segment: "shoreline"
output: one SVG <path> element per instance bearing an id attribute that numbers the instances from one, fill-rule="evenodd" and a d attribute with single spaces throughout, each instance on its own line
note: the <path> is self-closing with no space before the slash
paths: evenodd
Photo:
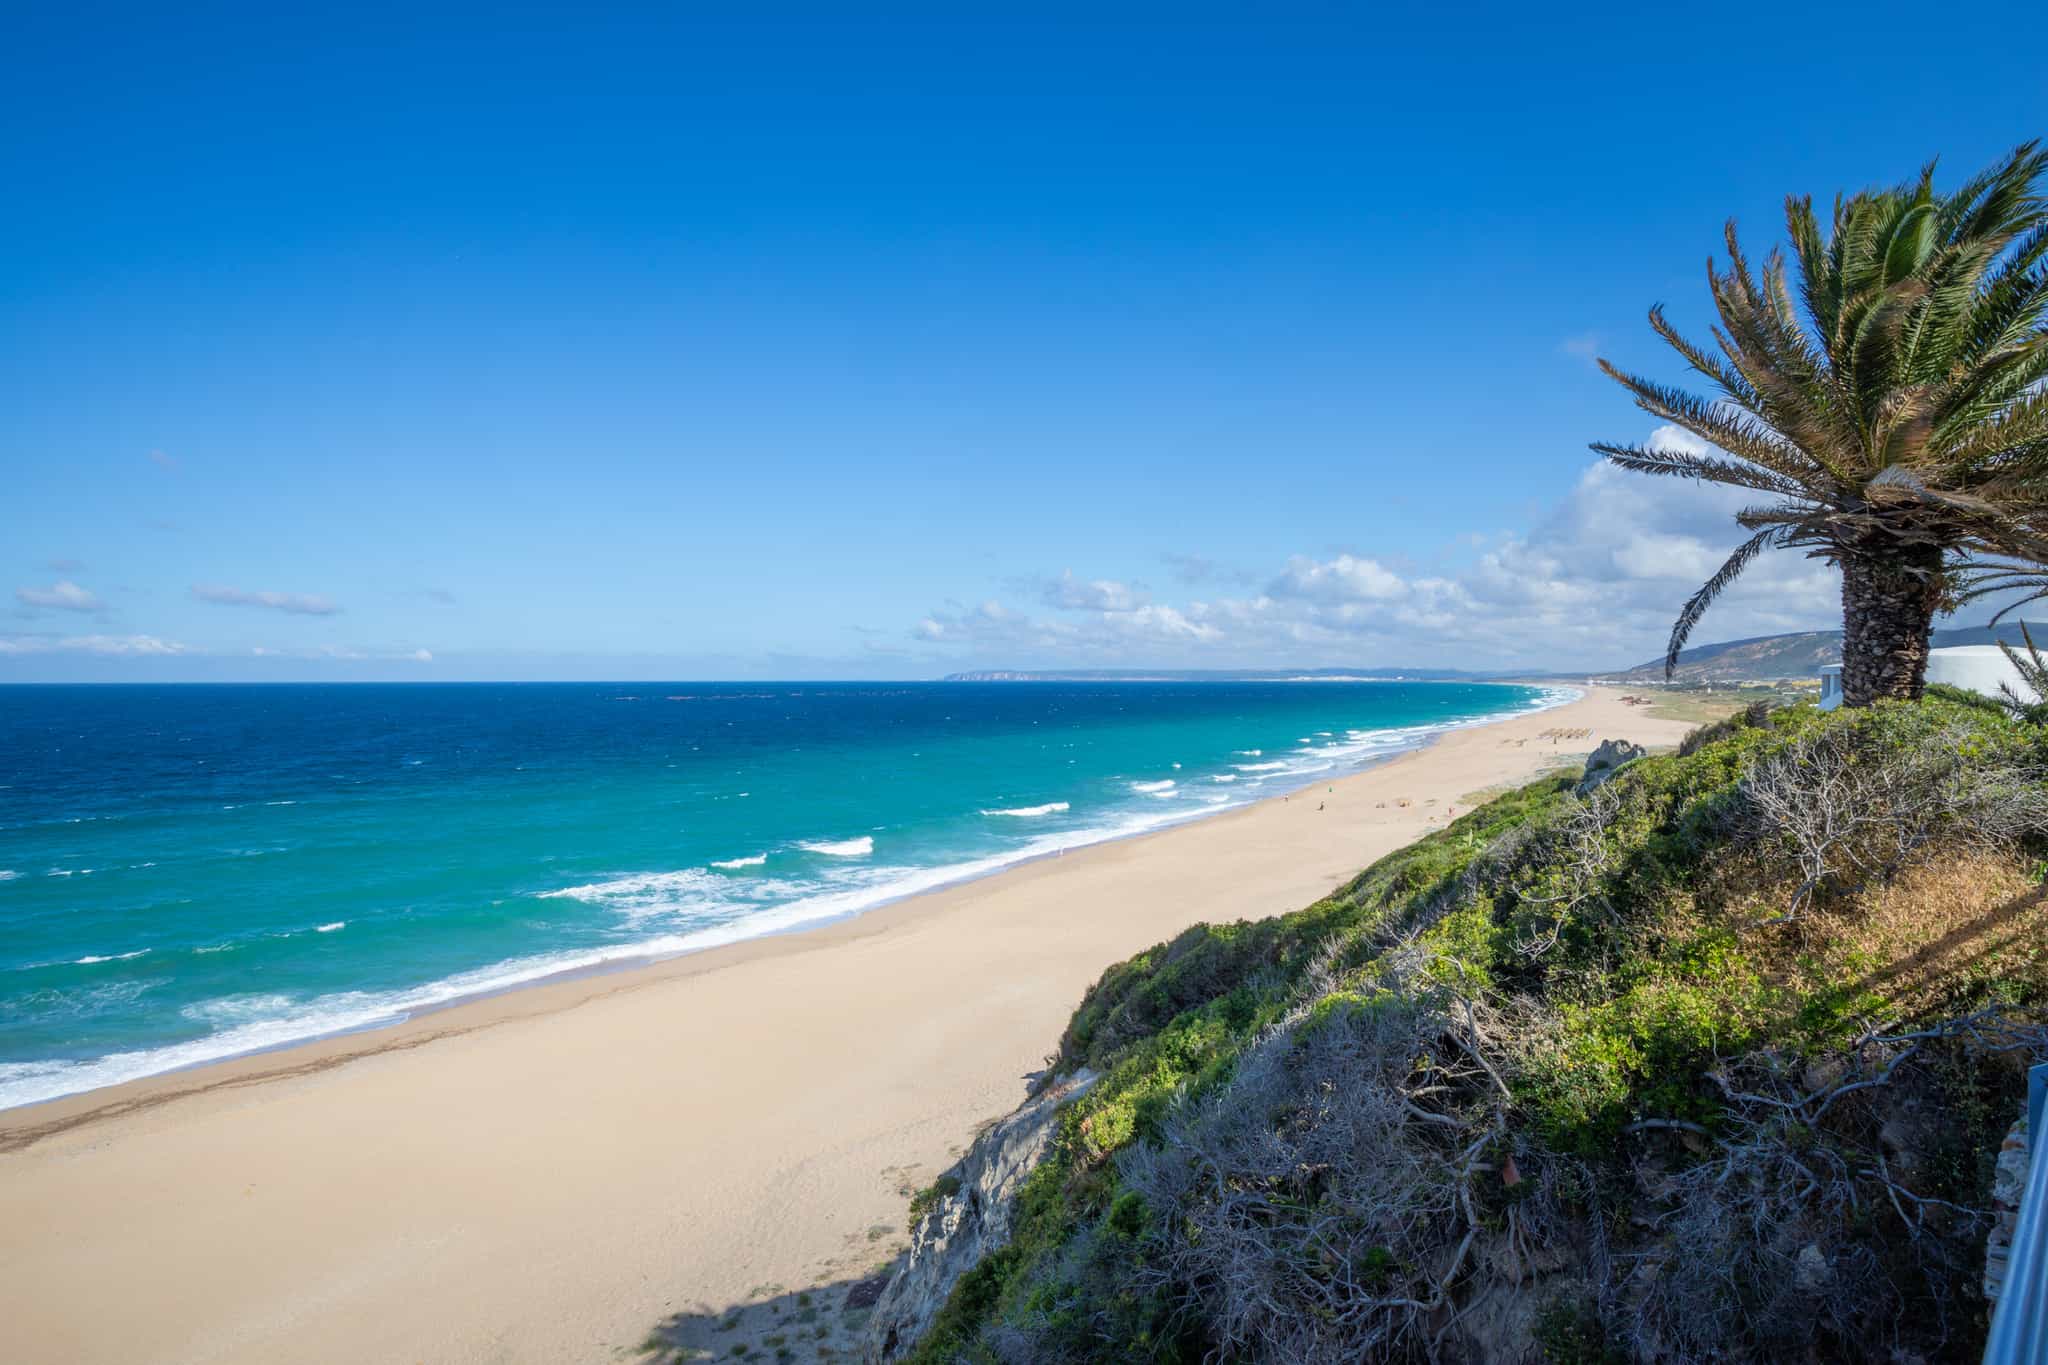
<path id="1" fill-rule="evenodd" d="M 628 1358 L 656 1324 L 768 1299 L 782 1288 L 855 1281 L 900 1244 L 905 1195 L 941 1171 L 980 1123 L 1012 1109 L 1088 984 L 1112 964 L 1197 922 L 1261 917 L 1305 906 L 1384 853 L 1436 828 L 1476 793 L 1575 759 L 1606 737 L 1668 745 L 1692 727 L 1619 705 L 1619 689 L 1589 687 L 1577 701 L 1461 728 L 1329 783 L 1313 803 L 1295 793 L 1022 864 L 819 926 L 469 1000 L 391 1025 L 174 1072 L 0 1112 L 0 1267 L 22 1307 L 0 1323 L 0 1354 L 26 1359 L 211 1361 L 308 1359 L 563 1360 Z M 123 1285 L 124 1313 L 103 1312 L 107 1285 Z M 1583 740 L 1544 742 L 1556 727 L 1593 728 Z"/>
<path id="2" fill-rule="evenodd" d="M 237 1062 L 273 1057 L 318 1045 L 379 1033 L 516 992 L 646 969 L 771 938 L 812 933 L 926 896 L 1001 876 L 1036 863 L 1112 843 L 1141 838 L 1216 819 L 1271 801 L 1281 800 L 1325 780 L 1342 781 L 1432 747 L 1448 734 L 1552 711 L 1584 698 L 1585 688 L 1561 683 L 1502 679 L 1491 685 L 1532 688 L 1544 694 L 1519 708 L 1479 717 L 1389 729 L 1422 731 L 1417 741 L 1370 756 L 1334 774 L 1296 774 L 1298 780 L 1245 800 L 1176 812 L 1049 851 L 1028 852 L 1012 858 L 996 857 L 912 870 L 910 875 L 936 874 L 936 879 L 852 909 L 840 910 L 696 945 L 660 949 L 636 943 L 615 951 L 593 950 L 589 960 L 548 967 L 529 977 L 511 972 L 518 958 L 489 964 L 399 990 L 430 991 L 470 974 L 503 970 L 507 978 L 406 1008 L 393 1014 L 176 1063 L 103 1084 L 0 1107 L 0 1153 L 10 1149 L 9 1119 L 70 1101 L 108 1095 L 129 1086 L 178 1077 Z M 180 1045 L 168 1045 L 134 1055 L 145 1057 Z M 712 931 L 683 931 L 684 939 Z M 765 910 L 769 918 L 787 906 Z M 184 1046 L 204 1045 L 204 1037 Z"/>

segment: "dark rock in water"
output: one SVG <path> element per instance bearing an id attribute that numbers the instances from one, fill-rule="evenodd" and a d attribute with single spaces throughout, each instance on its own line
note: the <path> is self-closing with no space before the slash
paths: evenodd
<path id="1" fill-rule="evenodd" d="M 1594 751 L 1586 763 L 1583 777 L 1575 789 L 1582 796 L 1614 776 L 1623 766 L 1646 756 L 1648 751 L 1642 746 L 1628 741 L 1610 739 L 1601 743 Z"/>

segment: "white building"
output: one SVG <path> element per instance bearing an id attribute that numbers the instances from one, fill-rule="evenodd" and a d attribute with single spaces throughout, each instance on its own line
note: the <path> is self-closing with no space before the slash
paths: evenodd
<path id="1" fill-rule="evenodd" d="M 1973 645 L 1933 649 L 1929 653 L 1926 674 L 1927 683 L 1944 683 L 1994 698 L 2001 696 L 2001 686 L 2008 686 L 2023 698 L 2038 699 L 2034 690 L 2025 684 L 2017 669 L 1997 645 Z M 1821 710 L 1833 710 L 1842 703 L 1841 665 L 1831 665 L 1821 669 Z"/>

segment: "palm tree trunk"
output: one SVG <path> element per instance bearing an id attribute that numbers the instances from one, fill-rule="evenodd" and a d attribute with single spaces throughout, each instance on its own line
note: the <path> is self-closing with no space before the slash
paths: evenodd
<path id="1" fill-rule="evenodd" d="M 1840 558 L 1844 627 L 1843 654 L 1843 704 L 1857 708 L 1885 698 L 1919 698 L 1923 692 L 1932 619 L 1942 594 L 1942 554 L 1937 547 L 1890 544 L 1845 549 Z"/>

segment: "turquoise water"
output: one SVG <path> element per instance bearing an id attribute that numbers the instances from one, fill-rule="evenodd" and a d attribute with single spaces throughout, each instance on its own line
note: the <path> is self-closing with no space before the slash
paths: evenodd
<path id="1" fill-rule="evenodd" d="M 1481 684 L 1285 683 L 0 687 L 0 1107 L 25 1104 L 190 1064 L 397 1019 L 425 1007 L 567 970 L 684 951 L 821 922 L 1022 860 L 1199 816 L 1366 765 L 1449 727 L 1555 700 L 1539 688 Z"/>

